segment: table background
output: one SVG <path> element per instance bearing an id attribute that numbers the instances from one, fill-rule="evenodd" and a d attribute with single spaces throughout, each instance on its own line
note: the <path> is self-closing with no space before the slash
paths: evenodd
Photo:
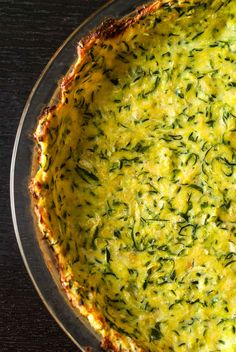
<path id="1" fill-rule="evenodd" d="M 17 128 L 24 105 L 31 90 L 39 75 L 55 51 L 69 34 L 90 14 L 107 1 L 105 0 L 28 0 L 0 0 L 0 348 L 1 352 L 74 352 L 78 350 L 62 331 L 50 316 L 34 289 L 23 264 L 16 242 L 11 218 L 9 196 L 9 178 L 10 162 L 14 140 Z"/>

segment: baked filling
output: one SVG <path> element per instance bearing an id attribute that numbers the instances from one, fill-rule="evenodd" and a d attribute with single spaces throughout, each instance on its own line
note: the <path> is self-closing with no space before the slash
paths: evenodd
<path id="1" fill-rule="evenodd" d="M 39 168 L 31 183 L 39 226 L 57 256 L 63 285 L 71 301 L 103 337 L 104 347 L 119 351 L 236 351 L 236 137 L 236 0 L 180 1 L 168 3 L 155 2 L 133 19 L 114 24 L 112 33 L 102 31 L 79 47 L 79 57 L 72 73 L 63 80 L 60 102 L 56 106 L 46 110 L 39 121 L 36 133 Z"/>

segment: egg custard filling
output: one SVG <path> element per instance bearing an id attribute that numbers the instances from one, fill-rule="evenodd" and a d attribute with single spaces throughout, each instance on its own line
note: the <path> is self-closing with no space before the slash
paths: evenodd
<path id="1" fill-rule="evenodd" d="M 35 134 L 38 145 L 38 171 L 31 181 L 40 227 L 57 256 L 63 285 L 71 301 L 103 337 L 104 348 L 116 351 L 191 351 L 195 352 L 236 351 L 236 0 L 179 1 L 156 2 L 141 16 L 113 35 L 102 34 L 94 39 L 91 45 L 79 46 L 79 57 L 72 73 L 63 81 L 60 101 L 57 105 L 45 111 L 40 120 Z"/>

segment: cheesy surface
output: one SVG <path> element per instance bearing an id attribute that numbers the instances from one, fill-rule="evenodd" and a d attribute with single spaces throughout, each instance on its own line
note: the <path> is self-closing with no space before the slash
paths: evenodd
<path id="1" fill-rule="evenodd" d="M 117 350 L 126 351 L 138 349 L 151 352 L 166 351 L 230 351 L 236 351 L 236 101 L 236 0 L 211 0 L 167 3 L 145 16 L 115 37 L 96 41 L 87 51 L 75 70 L 73 79 L 64 87 L 61 102 L 42 116 L 36 131 L 40 152 L 39 169 L 31 183 L 37 198 L 37 205 L 44 233 L 58 257 L 63 282 L 69 294 L 86 312 L 95 328 L 111 339 L 109 327 L 125 340 L 111 341 Z"/>

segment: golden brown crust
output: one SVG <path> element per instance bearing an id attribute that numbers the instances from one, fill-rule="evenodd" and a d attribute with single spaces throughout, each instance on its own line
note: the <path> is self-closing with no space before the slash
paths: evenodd
<path id="1" fill-rule="evenodd" d="M 45 136 L 48 134 L 49 128 L 49 121 L 47 120 L 45 120 L 43 124 L 39 125 L 41 126 L 40 135 L 38 130 L 37 134 L 35 133 L 34 132 L 34 137 L 37 142 L 39 142 L 43 141 Z M 45 107 L 42 112 L 40 118 L 39 116 L 39 121 L 41 120 L 51 112 L 55 110 L 56 108 L 56 106 L 54 105 L 50 107 Z"/>
<path id="2" fill-rule="evenodd" d="M 114 347 L 110 340 L 106 337 L 102 340 L 101 344 L 101 348 L 105 350 L 106 351 L 114 351 Z M 117 349 L 116 350 L 117 352 Z"/>

